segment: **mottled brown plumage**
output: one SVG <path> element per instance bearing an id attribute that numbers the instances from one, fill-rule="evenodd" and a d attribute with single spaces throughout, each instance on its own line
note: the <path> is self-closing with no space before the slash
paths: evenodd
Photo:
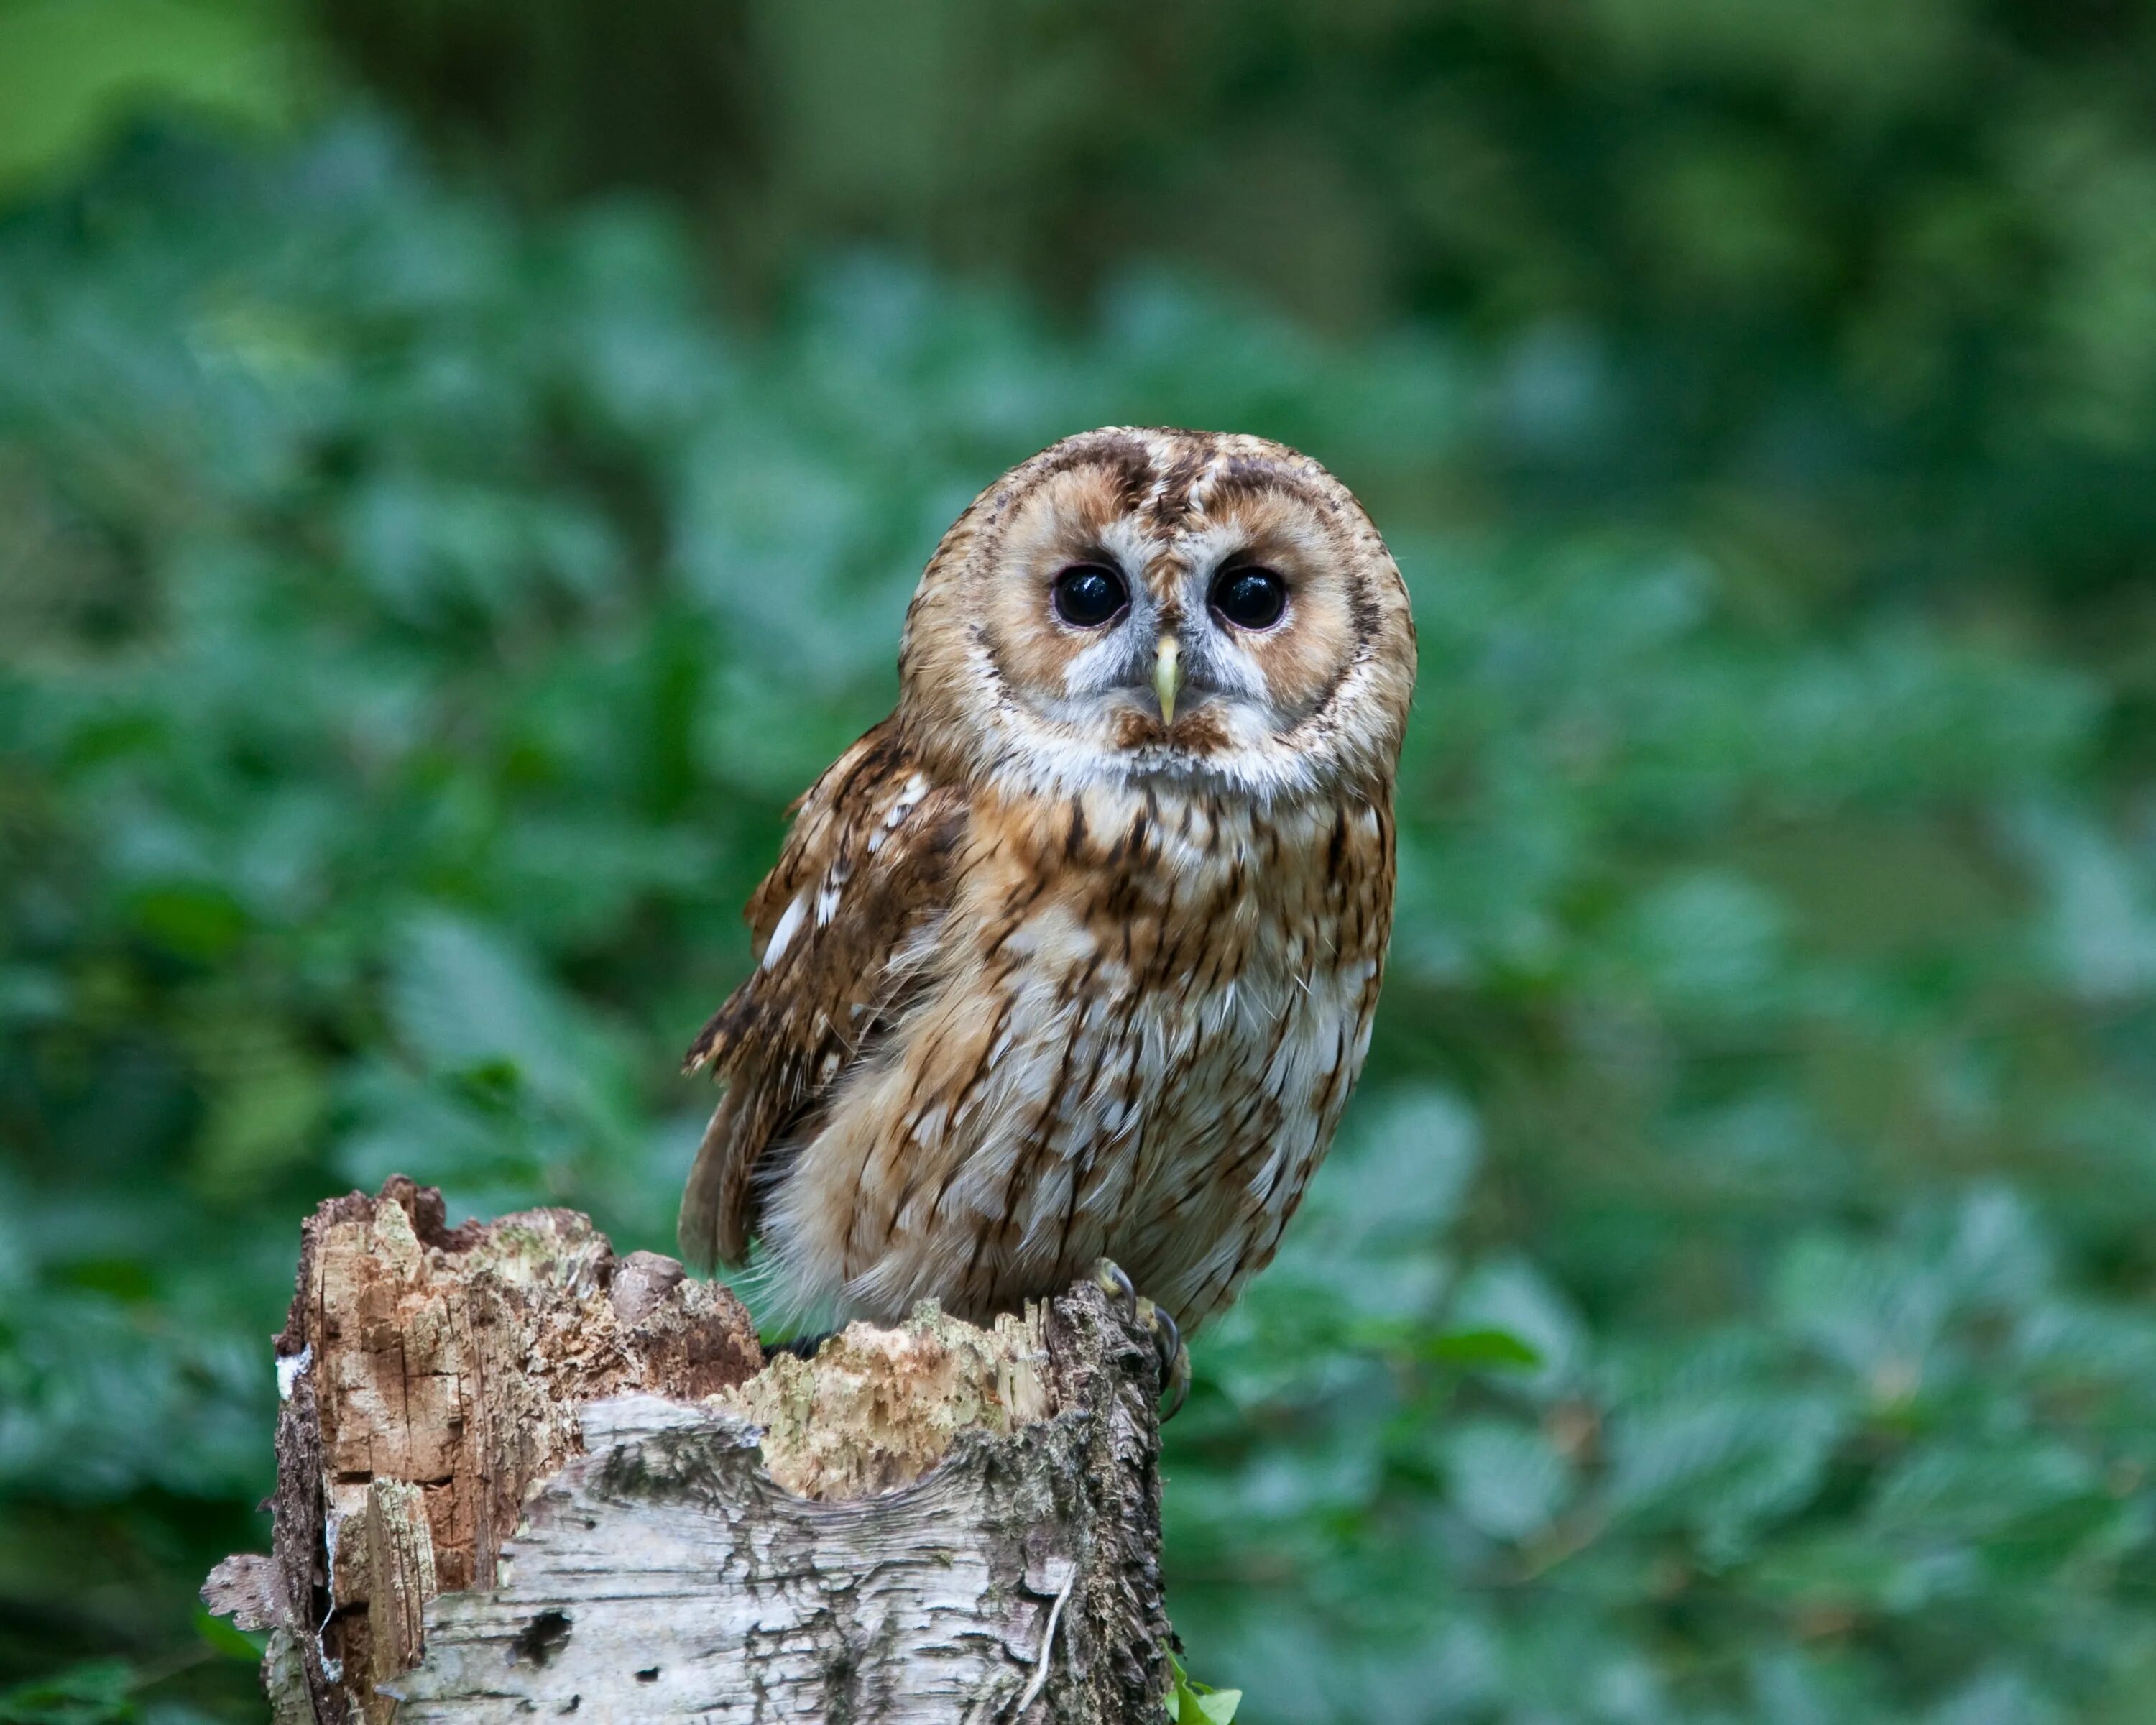
<path id="1" fill-rule="evenodd" d="M 945 536 L 908 612 L 898 709 L 844 754 L 804 796 L 778 862 L 747 907 L 759 967 L 706 1026 L 689 1055 L 726 1082 L 683 1200 L 682 1241 L 693 1257 L 742 1261 L 752 1236 L 799 1306 L 891 1321 L 928 1295 L 973 1317 L 1060 1290 L 1106 1255 L 1187 1329 L 1219 1309 L 1268 1259 L 1330 1140 L 1366 1050 L 1393 908 L 1394 768 L 1414 680 L 1414 645 L 1405 591 L 1378 535 L 1353 498 L 1316 463 L 1262 439 L 1112 428 L 1060 442 L 989 486 Z"/>

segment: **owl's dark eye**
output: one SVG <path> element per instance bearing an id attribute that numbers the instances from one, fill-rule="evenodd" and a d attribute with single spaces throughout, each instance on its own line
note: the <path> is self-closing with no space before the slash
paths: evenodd
<path id="1" fill-rule="evenodd" d="M 1278 622 L 1286 609 L 1286 588 L 1276 573 L 1263 567 L 1240 567 L 1225 572 L 1215 583 L 1210 597 L 1211 608 L 1229 624 L 1245 630 L 1263 630 Z"/>
<path id="2" fill-rule="evenodd" d="M 1068 567 L 1057 576 L 1052 589 L 1054 608 L 1062 622 L 1073 626 L 1091 629 L 1104 624 L 1122 612 L 1127 602 L 1127 589 L 1121 575 L 1111 567 L 1089 563 Z"/>

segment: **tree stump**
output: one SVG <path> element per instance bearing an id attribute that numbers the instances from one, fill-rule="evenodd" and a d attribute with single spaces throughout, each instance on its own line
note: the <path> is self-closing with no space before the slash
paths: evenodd
<path id="1" fill-rule="evenodd" d="M 924 1307 L 896 1330 L 854 1325 L 807 1360 L 763 1354 L 740 1301 L 653 1253 L 620 1257 L 585 1217 L 554 1209 L 447 1229 L 440 1194 L 402 1179 L 324 1204 L 305 1225 L 295 1301 L 275 1348 L 280 1392 L 272 1554 L 226 1559 L 203 1590 L 210 1609 L 270 1634 L 264 1676 L 278 1725 L 501 1721 L 576 1714 L 585 1719 L 1130 1722 L 1160 1719 L 1169 1676 L 1158 1565 L 1158 1374 L 1151 1344 L 1090 1284 L 983 1331 Z"/>

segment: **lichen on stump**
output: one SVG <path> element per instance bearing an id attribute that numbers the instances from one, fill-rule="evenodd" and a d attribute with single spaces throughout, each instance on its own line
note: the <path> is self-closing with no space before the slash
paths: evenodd
<path id="1" fill-rule="evenodd" d="M 203 1591 L 210 1607 L 273 1633 L 264 1677 L 279 1721 L 483 1721 L 561 1712 L 600 1718 L 1108 1721 L 1155 1717 L 1166 1686 L 1152 1350 L 1090 1285 L 983 1331 L 926 1307 L 896 1330 L 854 1325 L 808 1363 L 782 1353 L 766 1364 L 738 1301 L 651 1253 L 620 1259 L 584 1217 L 551 1209 L 448 1230 L 439 1194 L 394 1179 L 372 1200 L 357 1194 L 325 1204 L 305 1228 L 295 1301 L 277 1349 L 281 1389 L 274 1555 L 223 1563 Z"/>

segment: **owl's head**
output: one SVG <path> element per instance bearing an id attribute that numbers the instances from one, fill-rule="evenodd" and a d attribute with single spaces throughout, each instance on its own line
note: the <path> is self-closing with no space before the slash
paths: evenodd
<path id="1" fill-rule="evenodd" d="M 1063 439 L 987 488 L 946 535 L 912 599 L 901 655 L 901 715 L 921 744 L 968 773 L 1014 778 L 1037 786 L 1075 788 L 1101 778 L 1191 780 L 1269 798 L 1389 781 L 1396 761 L 1415 675 L 1415 643 L 1405 587 L 1375 527 L 1348 490 L 1311 459 L 1259 437 L 1111 427 Z"/>

